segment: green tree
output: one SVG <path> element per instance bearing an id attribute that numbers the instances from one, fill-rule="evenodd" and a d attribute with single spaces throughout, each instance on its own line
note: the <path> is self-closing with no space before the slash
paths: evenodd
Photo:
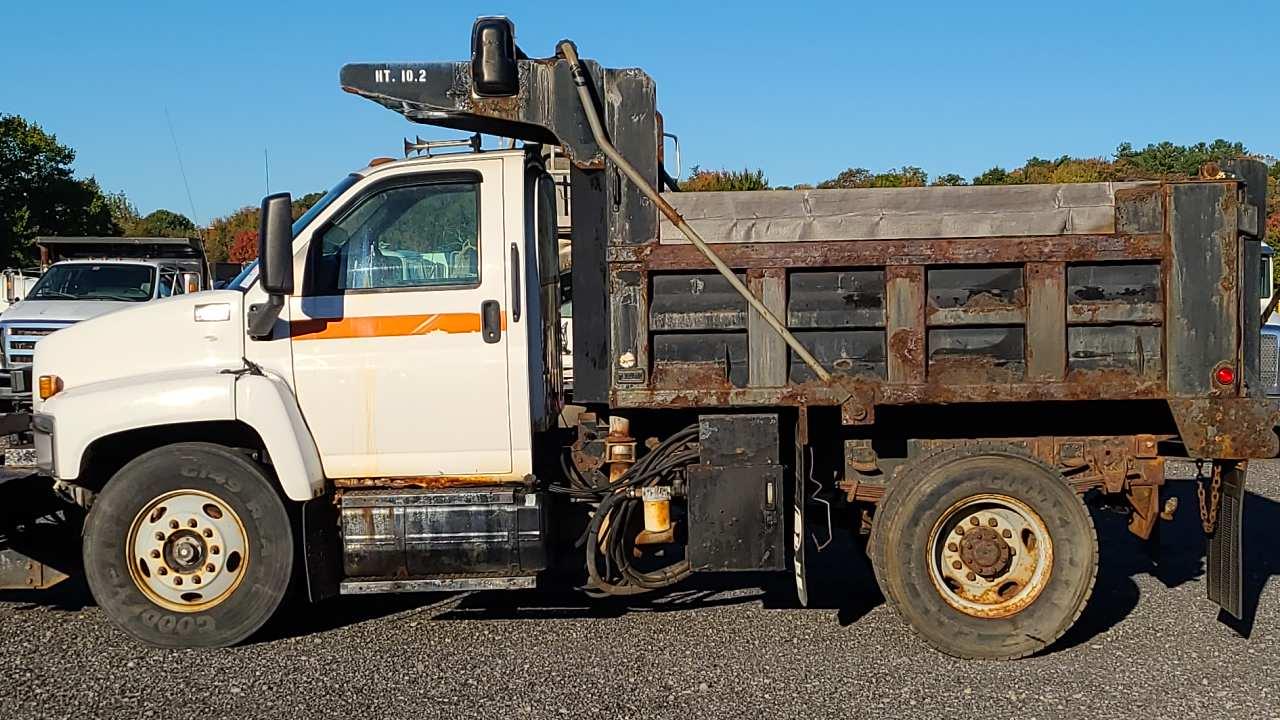
<path id="1" fill-rule="evenodd" d="M 1020 181 L 1014 178 L 1008 171 L 998 165 L 973 178 L 972 185 L 996 185 L 1015 184 Z"/>
<path id="2" fill-rule="evenodd" d="M 158 209 L 142 218 L 128 228 L 130 235 L 138 237 L 194 237 L 198 235 L 198 230 L 194 223 L 184 215 L 165 209 Z"/>
<path id="3" fill-rule="evenodd" d="M 292 213 L 295 220 L 316 204 L 326 193 L 322 191 L 305 194 L 299 198 L 294 198 L 292 202 Z"/>
<path id="4" fill-rule="evenodd" d="M 1141 150 L 1135 150 L 1131 144 L 1126 142 L 1119 145 L 1115 154 L 1115 163 L 1123 175 L 1131 179 L 1150 178 L 1159 178 L 1197 175 L 1201 166 L 1210 161 L 1220 161 L 1248 155 L 1243 143 L 1217 139 L 1209 143 L 1200 142 L 1193 145 L 1179 145 L 1166 141 L 1148 145 Z"/>
<path id="5" fill-rule="evenodd" d="M 919 167 L 905 166 L 882 173 L 874 173 L 864 168 L 858 167 L 848 168 L 832 178 L 817 184 L 820 189 L 854 188 L 921 187 L 928 183 L 928 174 Z"/>
<path id="6" fill-rule="evenodd" d="M 33 262 L 32 239 L 39 235 L 117 235 L 120 229 L 112 217 L 111 204 L 94 178 L 80 179 L 74 177 L 71 165 L 75 157 L 74 150 L 58 142 L 55 136 L 46 132 L 38 125 L 15 115 L 0 115 L 0 262 L 10 266 Z"/>
<path id="7" fill-rule="evenodd" d="M 679 182 L 679 186 L 682 191 L 695 191 L 699 192 L 716 191 L 756 191 L 769 189 L 769 183 L 762 170 L 750 170 L 745 168 L 741 171 L 723 170 L 704 170 L 694 164 L 688 179 Z"/>
<path id="8" fill-rule="evenodd" d="M 960 186 L 968 184 L 964 177 L 958 174 L 952 173 L 941 175 L 934 179 L 931 185 L 938 186 Z"/>
<path id="9" fill-rule="evenodd" d="M 835 177 L 818 183 L 817 188 L 822 189 L 841 189 L 870 187 L 870 184 L 874 177 L 869 170 L 859 167 L 851 167 L 842 171 Z"/>
<path id="10" fill-rule="evenodd" d="M 872 179 L 871 187 L 891 188 L 896 187 L 922 187 L 928 184 L 928 174 L 919 167 L 911 166 L 904 166 L 899 169 L 894 169 L 878 174 Z"/>
<path id="11" fill-rule="evenodd" d="M 123 191 L 108 193 L 104 196 L 104 200 L 110 212 L 113 221 L 124 235 L 137 235 L 130 230 L 141 220 L 138 210 Z"/>

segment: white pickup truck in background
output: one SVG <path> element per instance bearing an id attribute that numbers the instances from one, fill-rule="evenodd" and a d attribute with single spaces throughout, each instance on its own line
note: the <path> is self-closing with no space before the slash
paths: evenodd
<path id="1" fill-rule="evenodd" d="M 30 366 L 37 341 L 66 326 L 136 304 L 210 288 L 208 267 L 201 240 L 184 238 L 37 237 L 43 272 L 32 285 L 29 272 L 15 279 L 15 292 L 6 294 L 15 300 L 0 316 L 0 402 L 14 410 L 29 404 L 31 395 Z"/>

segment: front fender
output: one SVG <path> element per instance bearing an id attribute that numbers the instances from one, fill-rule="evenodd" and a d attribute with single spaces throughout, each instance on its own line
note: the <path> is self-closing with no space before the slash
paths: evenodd
<path id="1" fill-rule="evenodd" d="M 70 388 L 45 401 L 38 415 L 52 418 L 52 440 L 43 442 L 41 422 L 35 424 L 38 454 L 49 454 L 48 459 L 40 458 L 41 466 L 50 466 L 55 478 L 74 482 L 79 476 L 86 451 L 94 441 L 118 433 L 138 429 L 199 422 L 240 421 L 258 433 L 273 464 L 285 495 L 294 500 L 307 500 L 323 492 L 323 474 L 318 452 L 288 386 L 281 380 L 265 376 L 245 375 L 197 369 L 138 376 Z"/>
<path id="2" fill-rule="evenodd" d="M 235 386 L 236 418 L 254 428 L 261 438 L 286 494 L 290 499 L 304 501 L 320 495 L 324 490 L 324 475 L 317 447 L 294 396 L 287 383 L 275 376 L 246 374 L 237 376 Z"/>

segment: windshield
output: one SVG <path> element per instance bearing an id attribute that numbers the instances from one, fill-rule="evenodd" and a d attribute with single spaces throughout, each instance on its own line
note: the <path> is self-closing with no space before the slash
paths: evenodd
<path id="1" fill-rule="evenodd" d="M 74 263 L 51 266 L 28 294 L 27 299 L 52 300 L 106 300 L 144 302 L 152 298 L 155 281 L 155 268 L 149 265 L 90 263 Z"/>
<path id="2" fill-rule="evenodd" d="M 345 177 L 340 181 L 292 224 L 292 235 L 296 238 L 301 231 L 311 223 L 313 219 L 332 203 L 336 199 L 359 180 L 360 176 L 356 174 L 352 174 Z M 226 285 L 226 289 L 233 289 L 244 290 L 256 280 L 257 261 L 255 260 L 245 266 L 239 274 Z"/>

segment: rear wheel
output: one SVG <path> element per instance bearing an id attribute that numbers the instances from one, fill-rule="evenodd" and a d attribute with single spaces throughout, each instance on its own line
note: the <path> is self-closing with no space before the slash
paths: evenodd
<path id="1" fill-rule="evenodd" d="M 191 443 L 167 446 L 146 453 L 122 468 L 99 494 L 86 521 L 83 549 L 85 572 L 95 599 L 113 624 L 144 643 L 171 647 L 226 646 L 242 641 L 258 630 L 274 613 L 288 589 L 293 561 L 293 535 L 288 515 L 271 482 L 260 467 L 236 451 L 210 444 Z"/>
<path id="2" fill-rule="evenodd" d="M 1010 659 L 1034 653 L 1058 639 L 1080 615 L 1091 593 L 1097 566 L 1097 536 L 1087 509 L 1057 471 L 1011 447 L 985 444 L 943 451 L 909 465 L 878 510 L 869 550 L 885 598 L 920 636 L 941 651 L 963 658 Z"/>

